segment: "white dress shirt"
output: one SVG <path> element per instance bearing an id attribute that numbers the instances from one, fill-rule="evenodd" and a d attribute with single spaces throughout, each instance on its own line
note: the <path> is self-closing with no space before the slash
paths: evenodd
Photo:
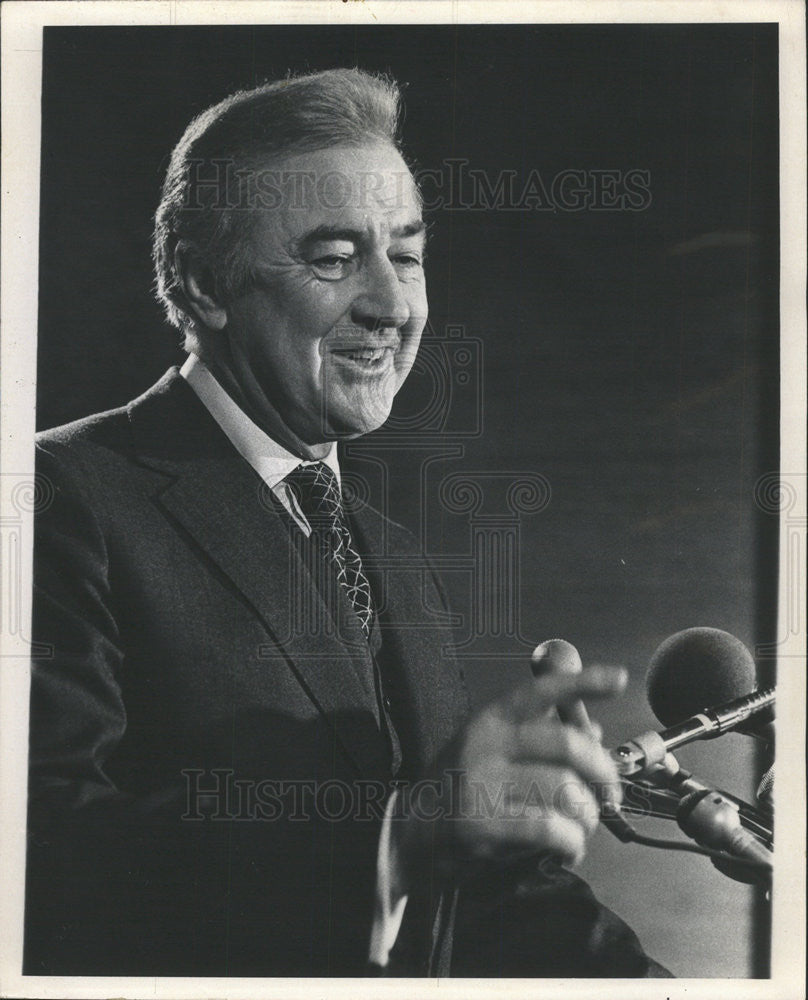
<path id="1" fill-rule="evenodd" d="M 312 463 L 295 456 L 261 430 L 232 399 L 201 360 L 191 352 L 179 372 L 184 378 L 236 449 L 258 474 L 307 537 L 312 533 L 310 526 L 285 478 L 298 466 Z M 382 966 L 387 966 L 390 952 L 398 936 L 408 896 L 395 897 L 392 891 L 393 877 L 397 864 L 392 845 L 391 828 L 396 796 L 395 790 L 387 803 L 378 848 L 374 918 L 369 946 L 369 961 Z M 326 457 L 321 460 L 334 471 L 339 484 L 341 478 L 335 441 Z"/>
<path id="2" fill-rule="evenodd" d="M 311 532 L 309 524 L 285 478 L 298 466 L 313 464 L 294 455 L 272 439 L 248 417 L 223 388 L 207 367 L 195 354 L 191 353 L 179 372 L 202 402 L 236 449 L 258 474 L 308 538 Z M 331 468 L 340 484 L 341 479 L 335 441 L 322 461 Z"/>

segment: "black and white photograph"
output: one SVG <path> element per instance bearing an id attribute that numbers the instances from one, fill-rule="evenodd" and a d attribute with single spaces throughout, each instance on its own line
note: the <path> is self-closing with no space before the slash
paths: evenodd
<path id="1" fill-rule="evenodd" d="M 805 24 L 803 3 L 585 4 L 273 3 L 3 4 L 2 614 L 3 945 L 0 996 L 368 996 L 401 980 L 402 995 L 553 996 L 801 998 L 805 986 Z"/>

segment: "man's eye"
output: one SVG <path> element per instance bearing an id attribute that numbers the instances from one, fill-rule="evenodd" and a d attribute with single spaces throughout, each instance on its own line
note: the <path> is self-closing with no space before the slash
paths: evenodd
<path id="1" fill-rule="evenodd" d="M 421 257 L 415 254 L 398 254 L 392 258 L 395 265 L 403 267 L 406 269 L 417 268 L 422 267 L 422 261 Z"/>
<path id="2" fill-rule="evenodd" d="M 326 277 L 335 278 L 344 276 L 348 274 L 353 263 L 353 257 L 349 255 L 327 255 L 322 257 L 317 258 L 310 263 L 312 267 Z"/>

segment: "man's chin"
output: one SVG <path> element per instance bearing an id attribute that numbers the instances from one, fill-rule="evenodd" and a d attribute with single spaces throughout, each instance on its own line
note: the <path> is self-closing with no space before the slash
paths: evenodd
<path id="1" fill-rule="evenodd" d="M 354 413 L 349 416 L 337 414 L 329 414 L 328 423 L 326 430 L 329 440 L 351 440 L 361 437 L 378 429 L 386 422 L 390 414 L 390 408 L 374 413 L 366 413 L 359 417 Z"/>

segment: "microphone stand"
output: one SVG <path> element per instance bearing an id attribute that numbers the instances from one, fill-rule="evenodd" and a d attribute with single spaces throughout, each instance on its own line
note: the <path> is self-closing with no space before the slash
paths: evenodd
<path id="1" fill-rule="evenodd" d="M 649 769 L 641 778 L 623 778 L 624 804 L 620 809 L 603 810 L 601 818 L 604 826 L 624 843 L 632 842 L 669 849 L 689 851 L 707 855 L 719 872 L 738 881 L 769 884 L 771 873 L 771 847 L 773 836 L 771 828 L 762 812 L 729 793 L 711 789 L 680 767 L 675 757 L 667 752 L 662 763 Z M 642 836 L 627 822 L 626 815 L 675 819 L 691 843 Z M 635 796 L 631 794 L 634 789 L 641 789 L 641 794 Z"/>

